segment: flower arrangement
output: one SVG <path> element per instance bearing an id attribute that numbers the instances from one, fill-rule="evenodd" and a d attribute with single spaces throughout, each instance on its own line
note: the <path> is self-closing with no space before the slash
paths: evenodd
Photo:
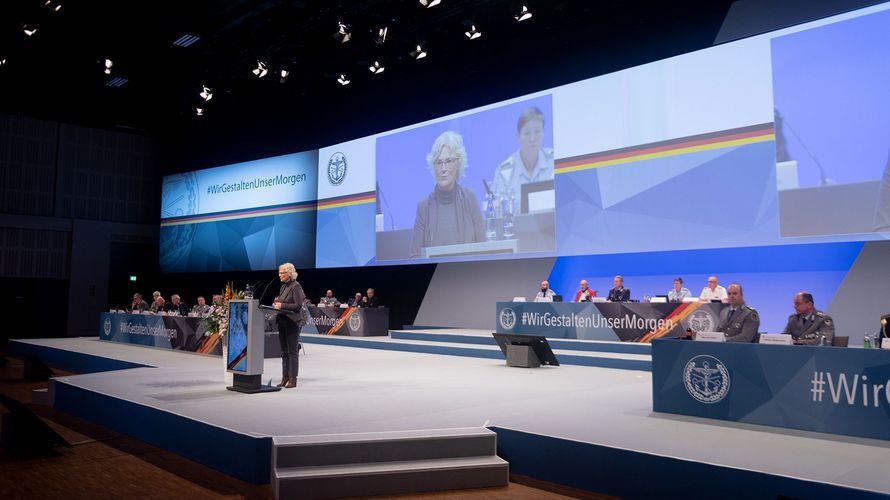
<path id="1" fill-rule="evenodd" d="M 225 342 L 225 336 L 228 325 L 228 302 L 233 299 L 240 299 L 244 298 L 244 291 L 235 289 L 232 281 L 228 282 L 221 294 L 213 296 L 213 302 L 211 311 L 203 320 L 205 341 L 203 347 L 207 348 L 209 352 L 214 351 L 219 341 Z"/>

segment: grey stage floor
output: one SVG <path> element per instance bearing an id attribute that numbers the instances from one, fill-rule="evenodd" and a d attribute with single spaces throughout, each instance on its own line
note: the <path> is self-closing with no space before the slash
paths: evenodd
<path id="1" fill-rule="evenodd" d="M 302 355 L 298 389 L 250 396 L 225 390 L 223 364 L 220 358 L 85 339 L 46 339 L 27 342 L 160 367 L 63 377 L 68 383 L 247 434 L 283 436 L 462 427 L 492 425 L 578 441 L 886 493 L 890 493 L 886 464 L 890 463 L 890 442 L 795 431 L 652 413 L 651 408 L 651 372 L 573 366 L 527 369 L 505 367 L 504 361 L 311 344 L 307 344 L 308 354 Z M 266 360 L 264 380 L 279 381 L 280 362 Z"/>

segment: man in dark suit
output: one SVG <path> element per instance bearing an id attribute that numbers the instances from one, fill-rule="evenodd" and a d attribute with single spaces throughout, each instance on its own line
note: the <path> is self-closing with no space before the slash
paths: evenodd
<path id="1" fill-rule="evenodd" d="M 273 302 L 273 307 L 285 312 L 278 314 L 279 339 L 282 355 L 282 380 L 278 387 L 291 388 L 296 387 L 299 365 L 298 351 L 300 330 L 308 322 L 304 310 L 305 295 L 301 286 L 296 280 L 298 274 L 292 263 L 285 263 L 278 267 L 278 275 L 282 284 L 278 295 Z"/>
<path id="2" fill-rule="evenodd" d="M 793 305 L 796 313 L 790 316 L 783 333 L 792 335 L 795 344 L 808 345 L 820 345 L 823 336 L 827 345 L 831 345 L 834 337 L 835 327 L 831 317 L 814 308 L 814 302 L 812 294 L 805 292 L 799 292 L 794 296 Z"/>
<path id="3" fill-rule="evenodd" d="M 725 333 L 726 342 L 753 342 L 758 332 L 760 322 L 758 313 L 744 302 L 742 286 L 736 282 L 727 287 L 727 300 L 730 306 L 721 310 L 720 321 L 717 331 Z"/>
<path id="4" fill-rule="evenodd" d="M 609 294 L 607 300 L 611 302 L 626 302 L 630 300 L 630 290 L 623 287 L 623 277 L 619 275 L 614 277 L 614 287 L 610 289 Z"/>
<path id="5" fill-rule="evenodd" d="M 380 306 L 379 299 L 375 294 L 374 288 L 368 288 L 366 294 L 361 303 L 361 307 L 370 308 L 375 308 Z"/>
<path id="6" fill-rule="evenodd" d="M 181 316 L 187 316 L 189 312 L 189 307 L 183 302 L 181 300 L 180 296 L 174 293 L 171 297 L 171 302 L 165 303 L 163 308 L 165 312 L 170 313 L 175 313 Z"/>
<path id="7" fill-rule="evenodd" d="M 349 299 L 347 303 L 349 307 L 360 307 L 362 306 L 363 298 L 360 292 L 358 292 L 353 299 Z"/>

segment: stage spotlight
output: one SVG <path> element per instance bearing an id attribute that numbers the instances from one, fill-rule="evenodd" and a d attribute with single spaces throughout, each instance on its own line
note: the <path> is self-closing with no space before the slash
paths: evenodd
<path id="1" fill-rule="evenodd" d="M 517 10 L 514 14 L 514 18 L 517 22 L 521 22 L 532 18 L 532 14 L 524 4 L 520 7 L 522 8 Z"/>
<path id="2" fill-rule="evenodd" d="M 420 44 L 418 44 L 415 50 L 409 53 L 409 55 L 413 58 L 417 60 L 424 58 L 427 56 L 427 52 L 424 50 Z"/>
<path id="3" fill-rule="evenodd" d="M 197 108 L 194 108 L 195 114 L 198 116 L 203 116 L 204 114 L 204 109 L 199 107 L 195 107 Z"/>
<path id="4" fill-rule="evenodd" d="M 482 35 L 481 31 L 477 30 L 477 29 L 474 24 L 471 24 L 469 29 L 465 32 L 465 36 L 470 40 L 474 40 L 482 36 Z"/>
<path id="5" fill-rule="evenodd" d="M 104 73 L 107 74 L 111 74 L 111 70 L 113 66 L 113 61 L 109 59 L 105 59 L 104 62 Z"/>
<path id="6" fill-rule="evenodd" d="M 387 26 L 377 30 L 374 37 L 374 41 L 377 45 L 381 45 L 385 43 L 388 30 Z"/>
<path id="7" fill-rule="evenodd" d="M 61 2 L 57 2 L 52 0 L 47 0 L 44 2 L 44 6 L 53 11 L 58 12 L 61 10 L 62 6 Z"/>
<path id="8" fill-rule="evenodd" d="M 334 38 L 340 41 L 340 43 L 345 43 L 350 40 L 352 35 L 350 26 L 346 24 L 342 22 L 338 22 L 338 30 L 334 33 Z"/>
<path id="9" fill-rule="evenodd" d="M 369 68 L 370 71 L 374 74 L 378 74 L 382 73 L 385 69 L 385 67 L 381 65 L 379 61 L 375 61 Z"/>
<path id="10" fill-rule="evenodd" d="M 202 90 L 199 94 L 200 97 L 206 102 L 207 102 L 212 99 L 213 96 L 212 89 L 211 89 L 205 85 L 202 85 Z"/>
<path id="11" fill-rule="evenodd" d="M 24 34 L 29 37 L 33 36 L 37 32 L 37 28 L 32 26 L 26 25 L 24 25 L 22 29 Z"/>
<path id="12" fill-rule="evenodd" d="M 259 78 L 262 78 L 266 76 L 268 72 L 267 65 L 266 63 L 261 61 L 257 61 L 257 67 L 251 71 L 252 73 Z"/>
<path id="13" fill-rule="evenodd" d="M 350 80 L 348 80 L 345 74 L 340 74 L 337 80 L 337 82 L 341 84 L 343 86 L 350 84 Z"/>
<path id="14" fill-rule="evenodd" d="M 430 8 L 439 5 L 441 2 L 441 0 L 419 0 L 419 3 L 423 6 L 427 8 Z"/>
<path id="15" fill-rule="evenodd" d="M 284 84 L 289 76 L 290 72 L 286 69 L 282 69 L 280 72 L 280 84 Z"/>
<path id="16" fill-rule="evenodd" d="M 0 66 L 3 66 L 7 64 L 7 59 L 5 58 L 0 58 Z"/>

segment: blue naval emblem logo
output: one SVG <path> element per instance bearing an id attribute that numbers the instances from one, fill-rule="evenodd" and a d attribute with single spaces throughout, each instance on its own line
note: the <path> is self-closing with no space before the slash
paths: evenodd
<path id="1" fill-rule="evenodd" d="M 110 317 L 106 317 L 104 322 L 103 329 L 106 336 L 110 335 L 112 330 L 112 322 Z"/>
<path id="2" fill-rule="evenodd" d="M 347 171 L 347 160 L 345 155 L 340 152 L 335 152 L 330 158 L 328 162 L 327 171 L 328 179 L 331 185 L 338 186 L 344 181 Z"/>
<path id="3" fill-rule="evenodd" d="M 700 355 L 692 358 L 687 364 L 683 373 L 684 385 L 689 394 L 698 401 L 707 404 L 717 403 L 725 398 L 730 388 L 730 376 L 727 368 L 719 359 L 708 355 Z"/>
<path id="4" fill-rule="evenodd" d="M 499 318 L 499 322 L 501 327 L 506 330 L 512 330 L 516 323 L 516 315 L 514 311 L 510 308 L 506 308 L 501 311 Z"/>

